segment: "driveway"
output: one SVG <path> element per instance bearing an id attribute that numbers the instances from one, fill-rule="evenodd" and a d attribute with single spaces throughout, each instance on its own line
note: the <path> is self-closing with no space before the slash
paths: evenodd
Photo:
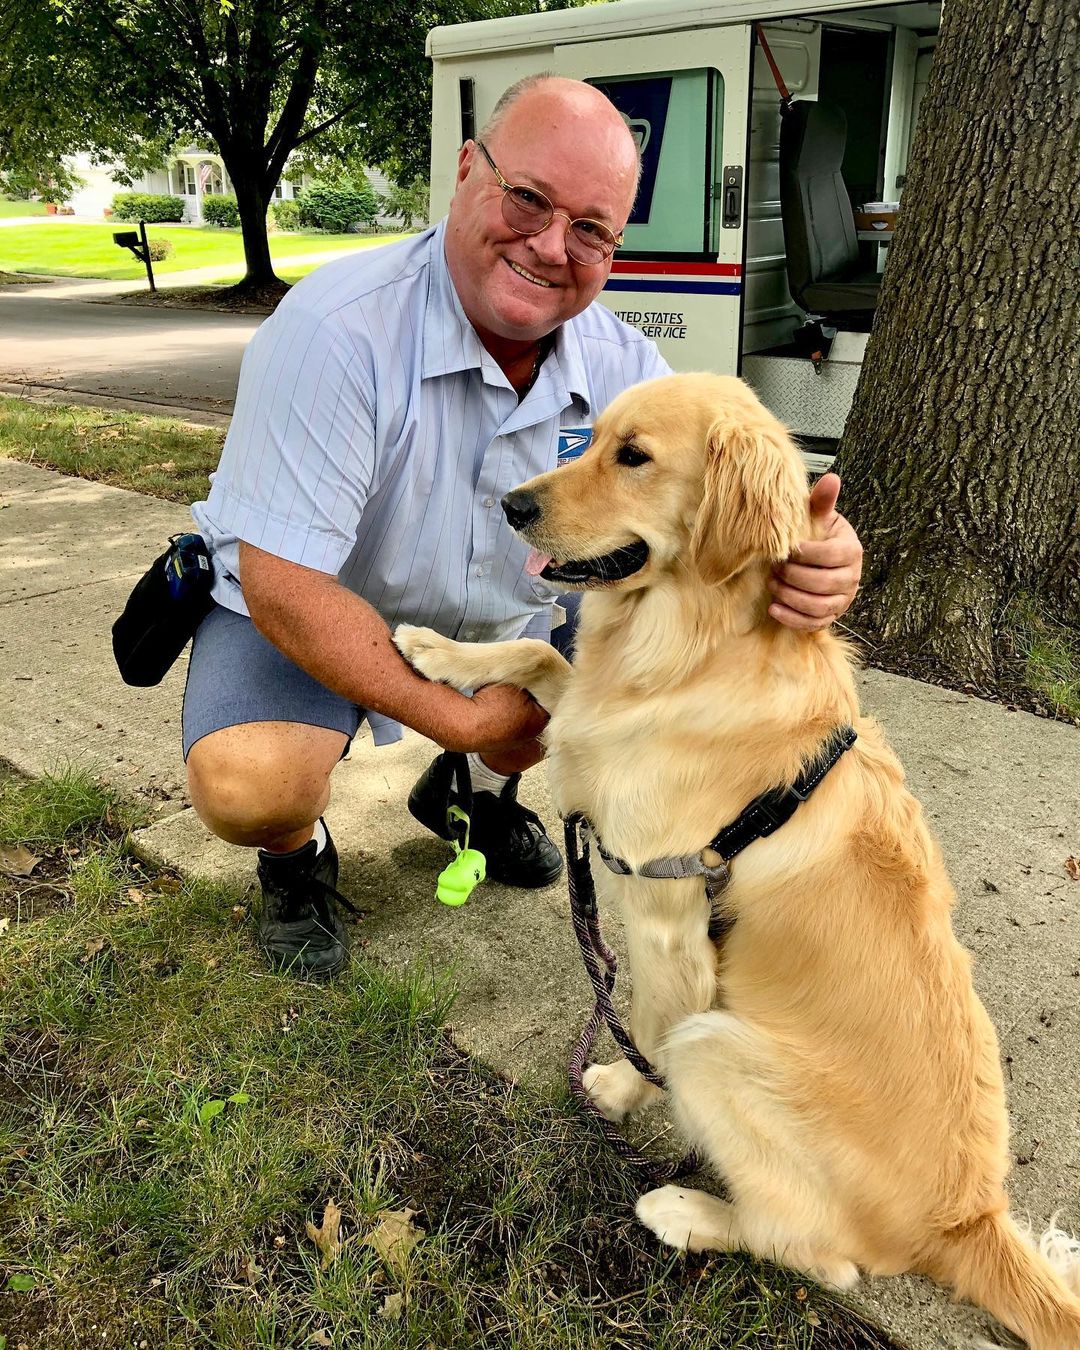
<path id="1" fill-rule="evenodd" d="M 0 388 L 9 392 L 62 391 L 81 396 L 74 401 L 89 401 L 94 397 L 181 412 L 185 410 L 228 415 L 232 411 L 243 351 L 264 316 L 234 315 L 212 311 L 164 309 L 90 302 L 102 283 L 62 283 L 27 287 L 0 287 Z M 114 292 L 122 283 L 111 283 Z"/>

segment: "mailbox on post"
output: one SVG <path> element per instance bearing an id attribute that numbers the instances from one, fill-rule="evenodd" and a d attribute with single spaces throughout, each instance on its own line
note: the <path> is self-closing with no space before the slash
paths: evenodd
<path id="1" fill-rule="evenodd" d="M 152 292 L 156 292 L 156 286 L 153 274 L 148 241 L 146 233 L 145 221 L 139 221 L 139 232 L 133 230 L 125 231 L 117 231 L 113 233 L 114 242 L 118 246 L 128 248 L 138 260 L 142 261 L 146 268 L 149 285 Z"/>

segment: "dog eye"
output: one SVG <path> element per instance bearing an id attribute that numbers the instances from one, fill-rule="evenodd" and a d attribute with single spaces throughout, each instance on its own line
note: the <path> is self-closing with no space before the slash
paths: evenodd
<path id="1" fill-rule="evenodd" d="M 626 444 L 620 448 L 616 456 L 616 462 L 627 467 L 638 467 L 650 462 L 651 457 L 632 444 Z"/>

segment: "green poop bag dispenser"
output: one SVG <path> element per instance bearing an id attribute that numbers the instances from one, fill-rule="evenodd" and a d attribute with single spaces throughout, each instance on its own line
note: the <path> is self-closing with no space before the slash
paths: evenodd
<path id="1" fill-rule="evenodd" d="M 463 905 L 477 886 L 486 879 L 486 858 L 480 851 L 469 847 L 470 818 L 460 807 L 452 806 L 447 809 L 447 824 L 457 821 L 463 822 L 465 829 L 463 846 L 453 837 L 450 841 L 456 856 L 439 875 L 436 890 L 437 899 L 444 904 L 454 907 Z"/>

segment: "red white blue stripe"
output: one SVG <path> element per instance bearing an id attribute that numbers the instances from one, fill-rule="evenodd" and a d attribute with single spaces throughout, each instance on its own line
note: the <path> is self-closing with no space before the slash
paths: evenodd
<path id="1" fill-rule="evenodd" d="M 661 261 L 628 261 L 614 261 L 605 289 L 609 292 L 661 293 L 719 295 L 740 295 L 742 268 L 740 264 L 724 263 Z"/>

